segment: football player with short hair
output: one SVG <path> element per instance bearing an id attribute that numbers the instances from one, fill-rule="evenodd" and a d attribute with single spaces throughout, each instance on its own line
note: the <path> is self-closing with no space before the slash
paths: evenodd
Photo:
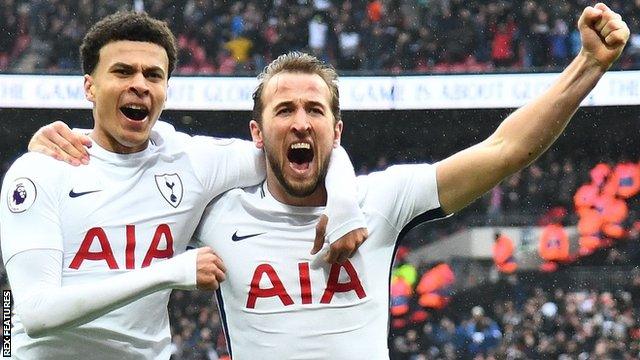
<path id="1" fill-rule="evenodd" d="M 234 187 L 256 184 L 264 178 L 264 155 L 249 141 L 192 137 L 177 133 L 165 124 L 155 125 L 166 101 L 168 80 L 176 62 L 175 39 L 165 23 L 137 13 L 121 12 L 109 16 L 95 24 L 86 35 L 81 48 L 86 98 L 93 103 L 91 162 L 85 166 L 72 166 L 35 152 L 25 154 L 12 165 L 5 177 L 2 188 L 1 222 L 2 254 L 15 302 L 12 333 L 13 357 L 19 359 L 169 359 L 171 352 L 167 305 L 171 289 L 216 289 L 224 277 L 225 267 L 220 258 L 208 247 L 185 251 L 205 207 L 213 198 Z M 327 214 L 330 220 L 327 235 L 337 248 L 332 257 L 349 256 L 366 235 L 355 198 L 355 187 L 350 200 L 349 187 L 356 179 L 345 151 L 340 148 L 331 158 L 332 170 L 326 180 L 332 182 L 334 211 Z M 158 133 L 159 127 L 172 136 L 164 138 Z"/>
<path id="2" fill-rule="evenodd" d="M 323 175 L 305 162 L 325 159 L 332 151 L 330 144 L 340 138 L 343 125 L 336 115 L 337 93 L 332 85 L 335 74 L 320 66 L 317 59 L 305 54 L 293 53 L 281 56 L 266 68 L 254 97 L 254 119 L 250 124 L 252 137 L 257 147 L 265 150 L 267 165 L 267 182 L 250 188 L 230 190 L 208 207 L 195 235 L 224 259 L 229 271 L 217 294 L 231 355 L 238 360 L 259 358 L 264 359 L 388 359 L 387 339 L 390 271 L 399 239 L 412 227 L 423 222 L 443 217 L 461 209 L 506 177 L 528 165 L 547 149 L 562 131 L 581 102 L 624 49 L 630 30 L 617 14 L 602 3 L 584 10 L 578 24 L 582 40 L 582 51 L 543 95 L 513 113 L 484 141 L 435 164 L 398 165 L 358 178 L 359 203 L 365 214 L 369 236 L 353 258 L 338 264 L 317 263 L 305 250 L 313 240 L 313 225 L 325 203 L 326 195 L 322 187 L 312 187 Z"/>

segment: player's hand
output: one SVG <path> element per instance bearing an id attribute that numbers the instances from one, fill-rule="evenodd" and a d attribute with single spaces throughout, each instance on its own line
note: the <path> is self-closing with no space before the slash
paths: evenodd
<path id="1" fill-rule="evenodd" d="M 368 236 L 368 232 L 366 228 L 359 228 L 349 232 L 331 244 L 329 250 L 324 256 L 324 260 L 329 263 L 342 263 L 353 256 L 361 244 L 365 241 Z M 316 228 L 316 235 L 313 248 L 310 253 L 314 255 L 320 251 L 324 243 L 326 228 L 328 221 L 328 217 L 324 214 L 322 214 Z"/>
<path id="2" fill-rule="evenodd" d="M 91 139 L 86 135 L 73 132 L 66 124 L 60 121 L 55 122 L 41 127 L 34 135 L 31 139 L 28 146 L 29 151 L 39 152 L 52 157 L 58 160 L 66 162 L 74 166 L 78 166 L 82 164 L 88 164 L 89 160 L 89 156 L 86 147 L 91 147 L 92 143 Z"/>
<path id="3" fill-rule="evenodd" d="M 580 32 L 582 44 L 582 48 L 581 52 L 598 62 L 602 68 L 606 71 L 621 54 L 630 36 L 630 31 L 626 23 L 622 20 L 621 16 L 613 11 L 603 3 L 598 3 L 593 7 L 589 6 L 585 8 L 578 22 L 578 27 Z"/>
<path id="4" fill-rule="evenodd" d="M 219 284 L 225 280 L 225 275 L 226 269 L 221 258 L 217 256 L 213 250 L 209 247 L 203 247 L 198 249 L 197 260 L 197 288 L 201 290 L 216 290 L 219 288 Z"/>

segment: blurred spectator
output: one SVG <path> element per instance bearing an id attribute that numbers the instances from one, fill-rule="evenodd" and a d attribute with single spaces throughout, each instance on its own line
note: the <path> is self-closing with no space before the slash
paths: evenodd
<path id="1" fill-rule="evenodd" d="M 563 67 L 567 65 L 572 57 L 571 50 L 571 44 L 569 34 L 569 25 L 561 18 L 555 20 L 553 29 L 551 31 L 550 43 L 551 47 L 551 57 L 553 66 L 558 67 Z"/>
<path id="2" fill-rule="evenodd" d="M 3 20 L 0 24 L 0 29 L 2 36 L 0 43 L 0 71 L 10 70 L 11 62 L 17 60 L 29 46 L 32 40 L 30 31 L 31 25 L 30 15 L 31 9 L 29 3 L 17 2 L 10 0 L 3 0 L 0 4 L 0 14 Z"/>
<path id="3" fill-rule="evenodd" d="M 355 21 L 350 14 L 348 7 L 345 9 L 343 8 L 341 12 L 341 17 L 336 27 L 336 31 L 338 38 L 338 47 L 339 51 L 338 64 L 338 68 L 344 70 L 356 70 L 360 68 L 361 62 L 359 58 L 360 54 L 361 36 Z"/>
<path id="4" fill-rule="evenodd" d="M 500 183 L 490 190 L 489 195 L 489 202 L 487 208 L 487 221 L 486 219 L 488 225 L 493 225 L 502 221 L 503 212 L 502 207 L 503 197 L 504 193 Z"/>
<path id="5" fill-rule="evenodd" d="M 324 15 L 321 13 L 317 13 L 309 22 L 309 47 L 311 51 L 311 54 L 322 60 L 327 61 L 328 59 L 327 47 L 329 27 Z"/>
<path id="6" fill-rule="evenodd" d="M 502 273 L 509 274 L 514 273 L 517 269 L 517 264 L 514 255 L 515 247 L 511 238 L 506 235 L 499 232 L 496 232 L 492 251 L 494 264 L 497 269 Z"/>
<path id="7" fill-rule="evenodd" d="M 529 41 L 531 56 L 531 66 L 536 67 L 542 67 L 549 64 L 550 34 L 551 29 L 549 21 L 549 15 L 546 10 L 542 8 L 538 8 L 533 15 L 535 15 L 528 30 L 530 35 L 530 43 Z"/>
<path id="8" fill-rule="evenodd" d="M 449 303 L 452 292 L 453 285 L 455 282 L 455 274 L 449 265 L 445 263 L 439 263 L 434 266 L 423 274 L 417 286 L 416 291 L 419 296 L 418 302 L 422 307 L 432 309 L 441 310 Z"/>
<path id="9" fill-rule="evenodd" d="M 512 17 L 503 21 L 499 21 L 491 31 L 493 35 L 491 46 L 491 58 L 495 66 L 499 68 L 511 67 L 516 61 L 516 47 L 515 38 L 517 27 Z"/>
<path id="10" fill-rule="evenodd" d="M 497 346 L 502 335 L 497 323 L 492 319 L 486 316 L 483 307 L 476 306 L 471 309 L 472 317 L 465 323 L 460 324 L 458 332 L 463 338 L 463 340 L 466 345 L 466 353 L 473 357 L 479 354 L 487 355 L 488 351 Z"/>
<path id="11" fill-rule="evenodd" d="M 557 270 L 557 264 L 562 264 L 568 262 L 570 259 L 570 242 L 569 237 L 560 220 L 549 224 L 544 227 L 540 235 L 538 250 L 539 256 L 545 261 L 540 268 L 542 271 L 549 272 Z"/>
<path id="12" fill-rule="evenodd" d="M 230 51 L 230 52 L 233 57 L 238 63 L 243 64 L 247 62 L 250 58 L 250 54 L 253 44 L 251 40 L 244 36 L 244 33 L 240 33 L 242 34 L 235 35 L 225 44 L 225 48 Z"/>

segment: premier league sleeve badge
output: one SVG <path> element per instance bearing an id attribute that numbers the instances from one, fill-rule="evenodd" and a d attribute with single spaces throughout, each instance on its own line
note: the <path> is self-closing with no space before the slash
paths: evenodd
<path id="1" fill-rule="evenodd" d="M 36 199 L 37 193 L 34 183 L 29 178 L 18 178 L 12 183 L 7 192 L 7 201 L 9 210 L 14 213 L 20 213 L 25 211 L 30 208 Z"/>

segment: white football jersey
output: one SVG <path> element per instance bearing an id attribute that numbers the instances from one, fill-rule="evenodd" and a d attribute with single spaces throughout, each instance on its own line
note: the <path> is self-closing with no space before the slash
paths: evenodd
<path id="1" fill-rule="evenodd" d="M 172 257 L 185 251 L 205 207 L 211 199 L 236 186 L 256 184 L 263 179 L 256 169 L 260 156 L 252 142 L 225 139 L 221 140 L 176 134 L 169 139 L 160 137 L 154 130 L 150 144 L 143 152 L 125 155 L 108 152 L 93 142 L 90 165 L 75 167 L 37 153 L 27 153 L 16 161 L 6 175 L 2 188 L 1 219 L 2 252 L 5 263 L 15 254 L 29 249 L 53 249 L 63 252 L 62 286 L 95 282 Z M 14 358 L 38 359 L 169 359 L 171 342 L 167 307 L 170 291 L 166 290 L 154 293 L 78 327 L 59 331 L 54 335 L 35 339 L 28 337 L 18 315 L 13 317 L 12 344 Z"/>
<path id="2" fill-rule="evenodd" d="M 414 224 L 445 216 L 440 209 L 434 165 L 394 165 L 386 170 L 358 178 L 359 201 L 367 222 L 369 236 L 353 258 L 341 265 L 330 265 L 322 260 L 322 252 L 314 257 L 309 254 L 314 242 L 316 221 L 324 208 L 288 206 L 275 200 L 269 192 L 266 184 L 227 192 L 208 207 L 196 234 L 197 239 L 213 248 L 225 263 L 228 273 L 217 294 L 230 352 L 234 360 L 269 359 L 389 359 L 387 343 L 390 273 L 398 238 Z"/>

